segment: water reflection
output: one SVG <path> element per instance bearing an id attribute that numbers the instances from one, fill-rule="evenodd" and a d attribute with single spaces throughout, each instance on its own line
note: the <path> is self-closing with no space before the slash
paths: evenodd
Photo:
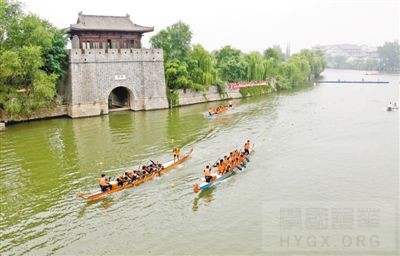
<path id="1" fill-rule="evenodd" d="M 195 212 L 199 209 L 199 202 L 204 201 L 204 206 L 208 206 L 210 205 L 213 200 L 214 202 L 213 192 L 216 188 L 214 187 L 212 187 L 206 190 L 202 190 L 195 198 L 193 202 L 192 211 Z"/>
<path id="2" fill-rule="evenodd" d="M 201 139 L 206 131 L 204 129 L 207 125 L 205 118 L 198 112 L 202 110 L 203 106 L 190 106 L 192 107 L 175 108 L 169 111 L 169 117 L 167 123 L 168 145 L 170 148 L 174 146 L 178 146 L 180 147 L 194 143 L 194 141 Z"/>

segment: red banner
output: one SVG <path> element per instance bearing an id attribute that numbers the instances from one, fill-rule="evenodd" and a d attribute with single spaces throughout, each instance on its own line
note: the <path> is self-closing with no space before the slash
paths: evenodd
<path id="1" fill-rule="evenodd" d="M 269 85 L 269 81 L 261 81 L 259 82 L 239 82 L 229 83 L 229 88 L 232 89 L 237 89 L 246 87 L 263 86 L 267 86 Z"/>

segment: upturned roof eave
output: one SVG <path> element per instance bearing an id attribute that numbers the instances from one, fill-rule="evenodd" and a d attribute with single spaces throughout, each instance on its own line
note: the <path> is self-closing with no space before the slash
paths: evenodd
<path id="1" fill-rule="evenodd" d="M 111 29 L 93 28 L 83 28 L 72 27 L 68 28 L 67 32 L 76 31 L 98 31 L 117 32 L 132 32 L 143 33 L 152 32 L 154 31 L 154 27 L 152 27 L 141 29 Z"/>

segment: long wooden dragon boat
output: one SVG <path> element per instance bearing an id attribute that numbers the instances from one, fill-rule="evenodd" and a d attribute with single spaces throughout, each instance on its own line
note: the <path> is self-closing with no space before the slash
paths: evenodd
<path id="1" fill-rule="evenodd" d="M 200 184 L 196 183 L 193 187 L 193 191 L 196 193 L 203 191 L 220 184 L 222 181 L 226 179 L 239 172 L 245 171 L 243 169 L 243 168 L 247 168 L 242 164 L 246 164 L 243 162 L 247 162 L 251 161 L 249 159 L 251 155 L 255 152 L 253 148 L 247 156 L 246 159 L 241 163 L 242 165 L 237 166 L 231 171 L 222 175 L 217 174 L 214 180 L 210 182 L 206 182 L 204 177 L 200 178 L 201 183 Z"/>
<path id="2" fill-rule="evenodd" d="M 118 186 L 116 181 L 111 181 L 110 184 L 111 184 L 113 189 L 102 192 L 100 191 L 92 194 L 86 195 L 80 192 L 76 194 L 83 199 L 92 200 L 98 199 L 113 193 L 129 188 L 140 185 L 141 184 L 147 181 L 149 181 L 175 168 L 180 164 L 186 161 L 189 157 L 193 151 L 193 147 L 189 151 L 178 160 L 175 161 L 173 160 L 166 163 L 162 164 L 163 167 L 158 173 L 154 173 L 139 180 L 135 180 L 135 181 L 131 183 L 127 183 L 122 186 Z"/>

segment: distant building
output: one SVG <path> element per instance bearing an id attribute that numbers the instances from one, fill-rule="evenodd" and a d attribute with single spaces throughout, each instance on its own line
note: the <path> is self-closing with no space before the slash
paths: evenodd
<path id="1" fill-rule="evenodd" d="M 153 27 L 140 26 L 131 21 L 129 15 L 123 16 L 110 16 L 86 15 L 79 13 L 77 23 L 70 26 L 69 33 L 72 43 L 72 48 L 69 53 L 69 66 L 67 79 L 64 89 L 65 98 L 68 104 L 68 114 L 72 117 L 81 117 L 105 114 L 117 110 L 143 110 L 168 108 L 165 85 L 163 49 L 141 49 L 141 39 L 144 33 L 154 31 Z"/>
<path id="2" fill-rule="evenodd" d="M 346 63 L 364 63 L 368 60 L 377 60 L 378 56 L 377 47 L 370 47 L 366 45 L 344 44 L 337 44 L 335 45 L 321 45 L 313 47 L 313 49 L 319 51 L 326 57 L 328 66 L 329 67 L 341 66 L 344 63 L 337 63 L 338 59 Z"/>

